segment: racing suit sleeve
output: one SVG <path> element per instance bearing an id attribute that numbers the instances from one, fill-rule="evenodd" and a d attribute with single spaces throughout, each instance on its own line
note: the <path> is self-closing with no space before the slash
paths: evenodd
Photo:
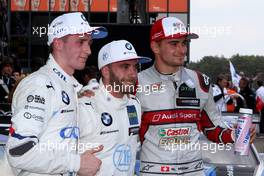
<path id="1" fill-rule="evenodd" d="M 99 124 L 100 117 L 96 114 L 95 105 L 90 100 L 92 99 L 85 96 L 79 99 L 79 107 L 78 111 L 79 117 L 78 123 L 79 121 L 80 135 L 79 147 L 79 152 L 82 153 L 86 151 L 99 146 L 101 144 L 96 144 L 91 141 L 95 136 L 97 134 L 98 134 L 101 128 L 100 123 Z"/>
<path id="2" fill-rule="evenodd" d="M 223 94 L 219 94 L 219 95 L 214 96 L 214 101 L 216 102 L 222 98 L 223 96 Z"/>
<path id="3" fill-rule="evenodd" d="M 47 141 L 51 140 L 56 136 L 49 136 L 49 139 L 40 140 L 40 138 L 43 133 L 48 134 L 47 128 L 51 125 L 49 122 L 54 112 L 59 100 L 56 97 L 55 90 L 48 78 L 48 76 L 36 75 L 30 75 L 20 82 L 15 92 L 12 104 L 12 110 L 13 114 L 12 121 L 12 126 L 10 129 L 10 135 L 6 146 L 8 160 L 11 166 L 16 168 L 20 172 L 24 171 L 29 172 L 43 174 L 59 174 L 73 172 L 77 172 L 80 167 L 80 156 L 68 151 L 62 150 L 55 147 L 50 150 L 46 148 L 43 151 L 43 146 L 47 147 Z"/>
<path id="4" fill-rule="evenodd" d="M 213 99 L 212 88 L 211 86 L 210 86 L 208 94 L 208 100 L 205 105 L 201 113 L 201 127 L 203 132 L 207 137 L 210 140 L 217 143 L 234 143 L 233 138 L 232 136 L 234 132 L 225 125 L 221 119 L 221 115 L 219 111 L 217 111 L 215 103 Z"/>

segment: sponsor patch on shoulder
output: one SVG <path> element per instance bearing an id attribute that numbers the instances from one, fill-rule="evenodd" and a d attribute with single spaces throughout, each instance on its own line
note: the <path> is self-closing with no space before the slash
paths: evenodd
<path id="1" fill-rule="evenodd" d="M 129 130 L 129 137 L 130 135 L 130 134 L 135 135 L 139 134 L 139 126 L 135 127 L 130 127 Z"/>
<path id="2" fill-rule="evenodd" d="M 127 106 L 127 111 L 129 120 L 129 124 L 131 125 L 135 125 L 139 124 L 138 119 L 137 113 L 136 109 L 134 105 L 130 105 L 132 106 Z"/>
<path id="3" fill-rule="evenodd" d="M 201 89 L 206 92 L 209 92 L 210 84 L 210 78 L 204 74 L 200 73 L 201 72 L 196 72 L 198 77 Z"/>

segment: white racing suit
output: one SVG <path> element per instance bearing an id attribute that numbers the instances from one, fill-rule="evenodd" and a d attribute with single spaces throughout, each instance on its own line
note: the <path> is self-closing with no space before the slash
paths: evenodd
<path id="1" fill-rule="evenodd" d="M 10 129 L 10 135 L 6 147 L 6 151 L 9 162 L 15 174 L 20 176 L 67 175 L 74 175 L 80 169 L 80 157 L 77 153 L 77 141 L 79 134 L 79 129 L 77 125 L 77 92 L 83 87 L 71 76 L 67 75 L 57 63 L 51 55 L 45 66 L 23 79 L 16 89 L 13 99 L 12 108 L 13 115 L 12 120 L 12 126 Z"/>
<path id="2" fill-rule="evenodd" d="M 216 108 L 212 97 L 209 79 L 207 76 L 185 68 L 181 68 L 176 74 L 166 75 L 161 74 L 153 67 L 139 73 L 139 82 L 137 90 L 137 96 L 140 100 L 143 114 L 140 132 L 140 137 L 142 144 L 140 170 L 141 175 L 203 175 L 203 164 L 201 156 L 201 152 L 198 148 L 200 132 L 203 132 L 209 140 L 219 143 L 233 143 L 232 136 L 232 130 L 222 127 L 226 126 L 220 120 L 220 116 Z"/>
<path id="3" fill-rule="evenodd" d="M 90 97 L 84 97 L 79 100 L 79 112 L 80 138 L 79 148 L 84 147 L 83 152 L 89 148 L 96 147 L 100 145 L 104 146 L 103 150 L 95 155 L 102 160 L 102 164 L 98 173 L 96 174 L 99 176 L 130 176 L 134 175 L 134 170 L 136 159 L 136 153 L 139 141 L 138 136 L 138 132 L 140 124 L 141 108 L 139 103 L 136 97 L 132 95 L 126 96 L 126 95 L 122 98 L 116 98 L 109 93 L 100 80 L 99 89 L 93 91 L 95 92 L 95 96 Z"/>

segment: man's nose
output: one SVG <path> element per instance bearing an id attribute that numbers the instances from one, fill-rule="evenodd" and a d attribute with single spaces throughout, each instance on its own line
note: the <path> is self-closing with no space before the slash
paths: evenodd
<path id="1" fill-rule="evenodd" d="M 130 75 L 132 77 L 130 78 L 137 79 L 137 75 L 138 71 L 137 73 L 137 68 L 131 67 L 130 71 Z"/>
<path id="2" fill-rule="evenodd" d="M 182 54 L 186 53 L 187 52 L 187 48 L 186 44 L 182 43 L 179 43 L 177 46 L 177 47 Z"/>
<path id="3" fill-rule="evenodd" d="M 86 44 L 88 45 L 84 45 L 84 51 L 88 56 L 91 55 L 91 48 L 90 44 Z"/>

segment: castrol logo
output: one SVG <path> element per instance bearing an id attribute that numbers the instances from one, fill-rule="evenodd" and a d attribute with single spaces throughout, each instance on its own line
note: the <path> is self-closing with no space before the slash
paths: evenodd
<path id="1" fill-rule="evenodd" d="M 162 137 L 171 137 L 186 136 L 190 135 L 191 129 L 191 127 L 179 127 L 175 128 L 161 128 L 159 131 L 159 136 Z"/>

